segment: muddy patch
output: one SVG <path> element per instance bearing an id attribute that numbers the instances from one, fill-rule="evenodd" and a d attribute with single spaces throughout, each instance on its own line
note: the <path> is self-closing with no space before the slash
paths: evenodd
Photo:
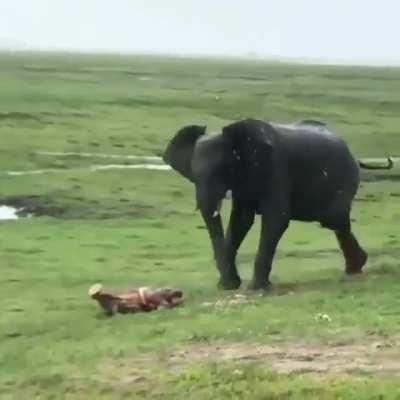
<path id="1" fill-rule="evenodd" d="M 42 197 L 33 195 L 27 195 L 25 196 L 12 196 L 0 198 L 0 211 L 3 207 L 4 213 L 8 212 L 11 213 L 13 209 L 14 211 L 15 218 L 6 218 L 9 219 L 16 219 L 19 217 L 42 216 L 48 216 L 59 217 L 64 213 L 64 209 L 62 207 L 52 204 L 51 200 L 47 198 Z M 1 216 L 1 210 L 0 213 L 0 219 L 2 219 Z"/>
<path id="2" fill-rule="evenodd" d="M 86 199 L 82 197 L 67 197 L 63 199 L 59 199 L 48 196 L 28 195 L 24 196 L 12 196 L 0 198 L 0 206 L 6 206 L 15 209 L 17 217 L 37 217 L 46 216 L 65 220 L 76 219 L 111 219 L 115 218 L 150 219 L 154 219 L 161 218 L 160 214 L 152 205 L 138 203 L 132 200 L 126 199 L 121 203 L 118 199 L 114 204 L 109 204 L 101 206 L 99 201 L 94 199 Z"/>
<path id="3" fill-rule="evenodd" d="M 387 181 L 394 182 L 399 182 L 400 180 L 400 174 L 384 174 L 380 173 L 382 174 L 371 175 L 373 174 L 367 175 L 362 175 L 361 178 L 362 181 L 369 182 Z"/>
<path id="4" fill-rule="evenodd" d="M 0 113 L 0 120 L 21 120 L 36 121 L 40 121 L 40 118 L 36 115 L 31 113 L 17 112 L 4 112 Z"/>

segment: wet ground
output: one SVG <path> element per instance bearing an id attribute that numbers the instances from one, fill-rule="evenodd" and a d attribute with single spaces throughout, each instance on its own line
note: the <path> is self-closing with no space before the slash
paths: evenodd
<path id="1" fill-rule="evenodd" d="M 46 215 L 53 216 L 60 216 L 64 210 L 61 207 L 54 205 L 50 199 L 44 197 L 32 195 L 22 195 L 20 196 L 12 196 L 0 198 L 0 220 L 8 220 L 17 219 L 21 217 L 26 217 Z"/>

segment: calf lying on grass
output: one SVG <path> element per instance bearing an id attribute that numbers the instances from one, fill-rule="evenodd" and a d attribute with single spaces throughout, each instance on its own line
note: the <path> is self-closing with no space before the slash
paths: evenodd
<path id="1" fill-rule="evenodd" d="M 106 315 L 113 315 L 117 313 L 124 313 L 148 312 L 159 309 L 159 307 L 170 308 L 180 305 L 183 301 L 183 295 L 182 291 L 168 288 L 164 288 L 152 289 L 148 287 L 141 287 L 137 289 L 133 289 L 126 292 L 117 294 L 103 291 L 103 286 L 100 284 L 94 284 L 89 290 L 89 294 L 91 298 L 97 301 L 104 311 Z"/>

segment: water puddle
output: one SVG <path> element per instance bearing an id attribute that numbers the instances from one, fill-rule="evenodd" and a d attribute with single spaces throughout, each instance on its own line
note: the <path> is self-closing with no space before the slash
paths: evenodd
<path id="1" fill-rule="evenodd" d="M 0 205 L 0 220 L 14 220 L 19 218 L 17 214 L 18 211 L 21 211 L 17 209 L 17 208 L 4 205 Z"/>
<path id="2" fill-rule="evenodd" d="M 39 155 L 54 157 L 71 157 L 94 158 L 129 160 L 137 163 L 135 164 L 117 164 L 93 165 L 86 168 L 54 169 L 44 169 L 21 171 L 6 171 L 2 173 L 9 176 L 19 176 L 58 173 L 69 171 L 81 171 L 88 170 L 92 172 L 103 170 L 124 169 L 141 169 L 163 171 L 171 170 L 171 167 L 164 163 L 161 157 L 157 156 L 129 155 L 99 153 L 81 152 L 63 152 L 41 151 L 35 153 Z"/>
<path id="3" fill-rule="evenodd" d="M 107 170 L 114 169 L 144 169 L 153 170 L 168 171 L 172 169 L 169 165 L 161 164 L 139 164 L 127 165 L 115 164 L 111 164 L 109 165 L 101 165 L 93 166 L 91 167 L 91 171 Z"/>
<path id="4" fill-rule="evenodd" d="M 366 163 L 372 163 L 383 164 L 387 163 L 387 158 L 364 158 L 360 161 L 362 161 Z M 400 157 L 390 157 L 393 162 L 396 163 L 400 162 Z"/>
<path id="5" fill-rule="evenodd" d="M 6 171 L 2 173 L 9 176 L 19 176 L 34 175 L 43 174 L 62 173 L 76 171 L 88 171 L 93 172 L 105 170 L 128 169 L 141 169 L 146 170 L 167 171 L 171 170 L 171 166 L 164 164 L 133 164 L 129 165 L 121 164 L 107 164 L 103 165 L 93 165 L 87 168 L 56 169 L 42 169 L 38 170 L 16 171 Z"/>
<path id="6" fill-rule="evenodd" d="M 131 155 L 111 154 L 101 153 L 79 152 L 57 152 L 41 151 L 35 153 L 39 155 L 50 156 L 73 157 L 79 157 L 88 158 L 95 157 L 99 158 L 122 159 L 126 159 L 139 161 L 158 162 L 156 161 L 163 162 L 162 158 L 158 156 L 151 156 Z"/>
<path id="7" fill-rule="evenodd" d="M 8 171 L 4 172 L 6 175 L 11 176 L 17 176 L 32 175 L 50 173 L 54 173 L 66 171 L 65 169 L 61 170 L 62 169 L 39 169 L 41 170 L 37 170 L 17 171 Z"/>

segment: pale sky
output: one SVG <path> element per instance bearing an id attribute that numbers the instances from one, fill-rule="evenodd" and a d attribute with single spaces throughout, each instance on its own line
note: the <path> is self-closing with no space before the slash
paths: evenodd
<path id="1" fill-rule="evenodd" d="M 349 62 L 400 63 L 400 0 L 193 0 L 0 0 L 0 46 L 24 46 L 37 49 L 60 49 L 87 51 L 102 51 L 223 55 L 240 56 L 252 52 L 265 57 L 271 56 L 333 60 Z"/>

